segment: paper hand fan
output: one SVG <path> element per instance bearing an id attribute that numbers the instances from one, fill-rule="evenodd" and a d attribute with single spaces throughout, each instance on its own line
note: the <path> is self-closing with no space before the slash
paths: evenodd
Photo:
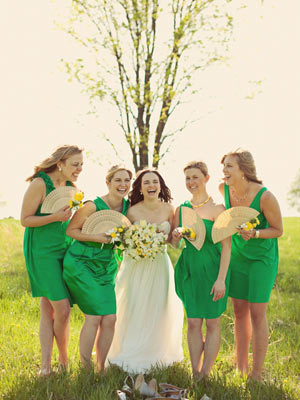
<path id="1" fill-rule="evenodd" d="M 125 227 L 132 225 L 128 218 L 119 212 L 112 210 L 102 210 L 94 213 L 87 218 L 83 225 L 82 229 L 82 233 L 93 234 L 103 233 L 107 232 L 115 227 L 125 225 Z"/>
<path id="2" fill-rule="evenodd" d="M 47 213 L 52 214 L 56 212 L 62 208 L 68 205 L 69 205 L 69 201 L 73 198 L 76 192 L 76 188 L 72 186 L 64 186 L 55 189 L 48 194 L 42 204 L 41 209 L 41 213 Z"/>
<path id="3" fill-rule="evenodd" d="M 242 224 L 245 223 L 258 216 L 259 212 L 253 208 L 240 206 L 238 207 L 233 207 L 224 211 L 219 215 L 214 223 L 212 230 L 212 239 L 214 243 L 220 242 L 222 240 L 232 235 L 238 231 L 237 227 Z"/>
<path id="4" fill-rule="evenodd" d="M 204 223 L 201 217 L 192 209 L 188 207 L 181 207 L 182 223 L 183 226 L 188 227 L 193 229 L 196 235 L 195 239 L 193 240 L 187 237 L 186 239 L 189 240 L 192 245 L 198 250 L 200 250 L 204 242 L 206 231 Z"/>

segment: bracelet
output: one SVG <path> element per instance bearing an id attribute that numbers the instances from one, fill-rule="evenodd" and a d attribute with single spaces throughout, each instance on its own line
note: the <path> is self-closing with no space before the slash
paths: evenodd
<path id="1" fill-rule="evenodd" d="M 255 239 L 258 239 L 260 235 L 260 231 L 258 230 L 256 230 L 255 233 Z"/>

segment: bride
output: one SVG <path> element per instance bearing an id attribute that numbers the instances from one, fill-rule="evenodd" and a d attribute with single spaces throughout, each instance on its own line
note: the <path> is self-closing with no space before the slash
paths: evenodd
<path id="1" fill-rule="evenodd" d="M 154 260 L 148 259 L 136 261 L 125 254 L 116 283 L 117 309 L 117 320 L 114 338 L 108 357 L 110 363 L 116 364 L 128 371 L 134 373 L 144 372 L 152 366 L 166 366 L 183 359 L 182 342 L 183 311 L 182 306 L 175 293 L 173 267 L 165 249 L 164 253 L 159 253 Z M 145 219 L 149 223 L 156 223 L 161 231 L 169 235 L 174 211 L 173 206 L 169 203 L 171 199 L 170 191 L 160 174 L 154 170 L 145 169 L 139 173 L 133 185 L 133 189 L 129 195 L 131 203 L 127 216 L 133 224 Z"/>

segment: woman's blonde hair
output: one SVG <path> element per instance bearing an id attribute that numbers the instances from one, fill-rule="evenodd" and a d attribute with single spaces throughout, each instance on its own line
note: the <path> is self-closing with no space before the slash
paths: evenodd
<path id="1" fill-rule="evenodd" d="M 258 179 L 255 165 L 254 160 L 252 155 L 249 151 L 238 148 L 237 150 L 230 152 L 222 157 L 221 163 L 224 164 L 225 160 L 226 157 L 230 155 L 234 156 L 236 158 L 238 165 L 240 169 L 244 174 L 245 178 L 249 181 L 250 181 L 261 184 L 263 183 L 262 180 Z"/>
<path id="2" fill-rule="evenodd" d="M 33 175 L 32 175 L 26 179 L 26 181 L 30 181 L 41 171 L 48 173 L 53 172 L 57 167 L 57 163 L 61 161 L 65 161 L 66 160 L 73 155 L 82 153 L 83 149 L 81 149 L 77 146 L 75 145 L 64 145 L 55 149 L 55 150 L 49 157 L 44 160 L 38 165 L 34 167 L 34 171 Z"/>
<path id="3" fill-rule="evenodd" d="M 133 175 L 131 171 L 124 166 L 122 165 L 113 165 L 108 171 L 106 176 L 106 180 L 107 182 L 111 182 L 112 179 L 116 172 L 125 170 L 129 175 L 129 176 L 131 180 Z"/>
<path id="4" fill-rule="evenodd" d="M 183 171 L 184 173 L 187 169 L 196 168 L 200 169 L 201 173 L 202 172 L 205 177 L 208 175 L 208 169 L 206 163 L 205 163 L 202 161 L 191 161 L 184 167 Z"/>

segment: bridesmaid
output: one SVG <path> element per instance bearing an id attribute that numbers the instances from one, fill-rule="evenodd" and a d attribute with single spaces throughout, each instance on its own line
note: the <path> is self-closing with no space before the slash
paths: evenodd
<path id="1" fill-rule="evenodd" d="M 199 252 L 188 240 L 184 239 L 186 245 L 181 254 L 175 267 L 175 279 L 176 291 L 185 308 L 188 320 L 188 327 L 187 338 L 194 379 L 200 380 L 209 373 L 217 356 L 220 346 L 221 339 L 220 332 L 220 316 L 225 311 L 227 302 L 229 278 L 227 273 L 230 259 L 231 246 L 229 238 L 216 245 L 212 242 L 211 232 L 214 221 L 224 209 L 224 205 L 216 205 L 205 189 L 209 178 L 207 165 L 201 161 L 192 161 L 184 168 L 186 187 L 192 195 L 192 199 L 183 203 L 176 211 L 173 225 L 175 228 L 172 233 L 172 244 L 176 247 L 182 235 L 177 227 L 182 226 L 181 207 L 191 207 L 203 220 L 206 230 L 205 242 Z M 204 342 L 202 331 L 203 319 L 206 319 L 206 337 Z M 201 367 L 202 356 L 203 354 L 203 363 Z"/>
<path id="2" fill-rule="evenodd" d="M 113 253 L 113 245 L 109 243 L 110 239 L 105 233 L 97 234 L 86 234 L 81 231 L 83 225 L 87 218 L 98 210 L 115 210 L 125 215 L 130 204 L 125 198 L 129 191 L 132 177 L 132 172 L 121 166 L 113 166 L 108 172 L 106 178 L 108 193 L 101 197 L 97 197 L 94 201 L 89 201 L 73 216 L 66 233 L 75 240 L 64 257 L 64 271 L 63 276 L 72 296 L 72 300 L 77 304 L 85 316 L 85 322 L 80 333 L 80 356 L 82 364 L 88 368 L 91 364 L 91 356 L 93 347 L 96 339 L 97 368 L 99 372 L 104 368 L 105 360 L 113 338 L 116 316 L 115 279 L 118 265 Z"/>
<path id="3" fill-rule="evenodd" d="M 249 369 L 248 362 L 248 353 L 251 336 L 252 336 L 253 367 L 250 377 L 257 380 L 261 379 L 262 369 L 268 346 L 268 326 L 266 316 L 267 306 L 278 269 L 278 249 L 277 238 L 281 236 L 283 232 L 281 212 L 275 196 L 263 186 L 262 181 L 257 178 L 255 165 L 251 152 L 240 150 L 222 156 L 222 160 L 225 184 L 221 184 L 220 189 L 225 199 L 225 207 L 245 206 L 255 208 L 259 213 L 258 218 L 260 222 L 257 230 L 241 231 L 241 235 L 232 235 L 232 241 L 231 276 L 229 294 L 232 298 L 235 316 L 235 332 L 237 356 L 237 364 L 240 371 L 247 374 Z"/>
<path id="4" fill-rule="evenodd" d="M 40 304 L 41 313 L 39 330 L 41 349 L 42 366 L 39 374 L 43 376 L 51 374 L 51 359 L 53 343 L 53 338 L 55 337 L 59 353 L 59 363 L 66 368 L 68 363 L 67 348 L 69 332 L 69 316 L 70 310 L 69 295 L 62 276 L 62 263 L 64 255 L 71 241 L 65 234 L 68 221 L 71 216 L 71 210 L 67 206 L 53 214 L 40 214 L 41 205 L 47 195 L 56 188 L 73 185 L 81 172 L 83 161 L 82 150 L 76 146 L 69 146 L 65 145 L 56 149 L 48 158 L 35 167 L 33 175 L 26 180 L 31 182 L 23 200 L 21 215 L 21 224 L 25 227 L 24 244 L 24 254 L 33 297 L 41 297 Z"/>

